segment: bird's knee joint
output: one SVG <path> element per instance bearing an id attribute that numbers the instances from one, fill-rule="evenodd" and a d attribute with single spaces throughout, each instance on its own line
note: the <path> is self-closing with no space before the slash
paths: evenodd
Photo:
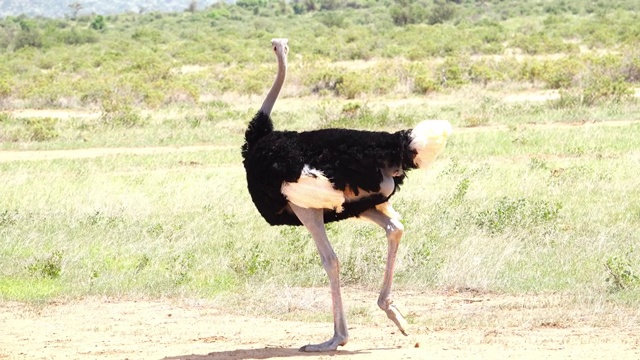
<path id="1" fill-rule="evenodd" d="M 403 235 L 404 231 L 402 228 L 393 227 L 389 227 L 391 228 L 387 229 L 387 234 L 391 236 L 397 237 L 401 237 Z"/>
<path id="2" fill-rule="evenodd" d="M 395 238 L 399 239 L 403 235 L 404 231 L 404 226 L 398 221 L 394 219 L 392 219 L 392 220 L 388 226 L 386 227 L 386 231 L 387 235 L 391 238 Z"/>

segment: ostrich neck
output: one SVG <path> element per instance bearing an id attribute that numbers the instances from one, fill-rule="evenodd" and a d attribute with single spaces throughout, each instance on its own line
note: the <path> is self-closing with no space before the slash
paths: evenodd
<path id="1" fill-rule="evenodd" d="M 287 62 L 284 54 L 277 54 L 278 65 L 278 69 L 275 81 L 274 82 L 264 101 L 260 110 L 266 115 L 270 115 L 272 109 L 275 103 L 284 82 L 286 76 L 287 66 Z"/>

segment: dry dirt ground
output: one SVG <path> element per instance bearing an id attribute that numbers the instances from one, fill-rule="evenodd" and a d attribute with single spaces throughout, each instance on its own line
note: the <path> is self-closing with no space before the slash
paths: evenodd
<path id="1" fill-rule="evenodd" d="M 581 320 L 553 323 L 522 322 L 514 326 L 511 319 L 528 318 L 526 306 L 519 311 L 518 306 L 533 302 L 541 304 L 540 311 L 554 312 L 553 301 L 541 301 L 540 297 L 509 297 L 502 295 L 472 295 L 399 292 L 395 297 L 403 299 L 422 325 L 425 318 L 459 317 L 463 314 L 477 314 L 485 311 L 496 317 L 487 324 L 453 325 L 440 326 L 412 325 L 409 336 L 402 336 L 380 311 L 373 314 L 372 320 L 350 325 L 351 342 L 334 353 L 308 354 L 297 351 L 301 345 L 325 340 L 331 333 L 333 324 L 326 322 L 283 321 L 265 317 L 227 314 L 224 306 L 208 301 L 183 299 L 142 301 L 92 298 L 36 306 L 17 303 L 0 303 L 0 359 L 241 359 L 302 358 L 389 359 L 640 359 L 640 326 L 636 325 L 593 327 L 588 326 Z M 346 288 L 346 308 L 361 307 L 363 300 L 375 306 L 375 293 Z M 328 298 L 328 290 L 321 295 Z"/>

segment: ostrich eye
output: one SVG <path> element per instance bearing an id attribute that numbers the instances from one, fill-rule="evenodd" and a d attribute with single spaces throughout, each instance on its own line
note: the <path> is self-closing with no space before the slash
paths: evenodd
<path id="1" fill-rule="evenodd" d="M 274 45 L 273 50 L 276 51 L 277 49 L 276 45 L 275 47 Z"/>

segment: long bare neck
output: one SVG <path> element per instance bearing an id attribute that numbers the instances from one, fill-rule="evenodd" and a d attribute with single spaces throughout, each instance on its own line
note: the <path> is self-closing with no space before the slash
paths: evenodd
<path id="1" fill-rule="evenodd" d="M 287 70 L 287 55 L 282 51 L 276 51 L 276 55 L 278 63 L 278 69 L 277 74 L 275 80 L 262 105 L 260 111 L 269 116 L 277 99 L 285 79 Z"/>

